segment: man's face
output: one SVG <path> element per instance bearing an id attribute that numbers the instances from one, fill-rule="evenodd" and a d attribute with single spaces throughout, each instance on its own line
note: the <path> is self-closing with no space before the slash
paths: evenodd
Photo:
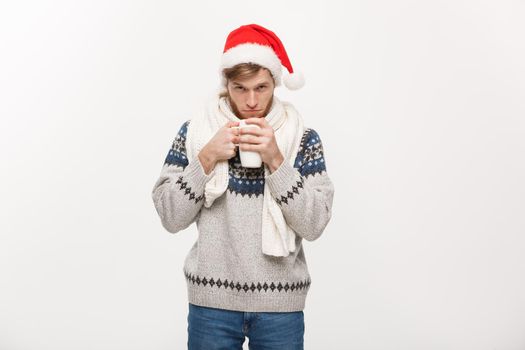
<path id="1" fill-rule="evenodd" d="M 243 119 L 254 117 L 265 117 L 271 108 L 273 97 L 273 93 L 275 86 L 270 72 L 266 69 L 262 69 L 253 77 L 248 79 L 228 81 L 227 87 L 230 97 L 233 112 L 235 113 L 238 118 Z"/>

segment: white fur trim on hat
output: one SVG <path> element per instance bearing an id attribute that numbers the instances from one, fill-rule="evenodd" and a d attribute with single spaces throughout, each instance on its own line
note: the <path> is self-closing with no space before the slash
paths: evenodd
<path id="1" fill-rule="evenodd" d="M 226 81 L 222 73 L 223 68 L 230 68 L 240 63 L 248 63 L 250 62 L 258 64 L 268 69 L 271 73 L 275 81 L 275 86 L 279 86 L 281 82 L 281 74 L 282 70 L 281 65 L 282 65 L 280 60 L 271 47 L 254 43 L 247 43 L 243 44 L 240 44 L 230 49 L 224 53 L 221 58 L 220 71 L 222 79 L 222 83 L 225 85 Z"/>

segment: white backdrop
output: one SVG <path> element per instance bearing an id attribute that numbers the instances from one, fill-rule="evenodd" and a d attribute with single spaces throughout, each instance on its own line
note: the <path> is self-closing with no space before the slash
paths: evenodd
<path id="1" fill-rule="evenodd" d="M 0 6 L 0 147 L 2 166 L 0 186 L 0 350 L 103 350 L 184 349 L 186 345 L 187 297 L 182 265 L 198 233 L 194 226 L 174 236 L 162 228 L 150 195 L 175 133 L 191 112 L 218 84 L 218 64 L 227 33 L 243 24 L 258 23 L 272 30 L 282 39 L 295 69 L 304 72 L 307 86 L 294 92 L 280 86 L 275 94 L 294 103 L 310 127 L 317 129 L 324 145 L 327 168 L 335 187 L 333 218 L 320 240 L 304 243 L 313 282 L 305 310 L 305 349 L 494 350 L 520 350 L 525 348 L 525 162 L 525 42 L 524 1 L 375 1 L 281 2 L 211 1 L 181 4 L 174 1 L 99 1 L 5 1 Z"/>

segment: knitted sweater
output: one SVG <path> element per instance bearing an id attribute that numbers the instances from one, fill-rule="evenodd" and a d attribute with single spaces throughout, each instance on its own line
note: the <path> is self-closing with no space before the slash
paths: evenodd
<path id="1" fill-rule="evenodd" d="M 211 178 L 211 174 L 206 175 L 198 157 L 189 162 L 186 155 L 186 137 L 189 119 L 180 128 L 165 159 L 160 175 L 152 191 L 153 202 L 164 228 L 171 233 L 176 233 L 197 222 L 198 236 L 185 260 L 183 271 L 186 281 L 189 302 L 197 305 L 237 311 L 256 312 L 286 312 L 303 310 L 311 279 L 308 269 L 302 240 L 313 241 L 320 237 L 331 217 L 334 187 L 327 173 L 321 140 L 315 129 L 306 128 L 293 166 L 285 160 L 270 176 L 264 176 L 264 165 L 259 168 L 243 168 L 238 154 L 229 160 L 229 181 L 227 191 L 208 208 L 203 206 L 205 184 Z M 261 246 L 261 230 L 263 197 L 265 182 L 280 207 L 286 221 L 296 234 L 296 251 L 285 257 L 276 257 L 263 254 Z"/>

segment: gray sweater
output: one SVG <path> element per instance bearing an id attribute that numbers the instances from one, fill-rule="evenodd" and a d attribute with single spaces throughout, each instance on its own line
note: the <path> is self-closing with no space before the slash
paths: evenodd
<path id="1" fill-rule="evenodd" d="M 275 171 L 265 178 L 264 165 L 259 168 L 242 168 L 238 154 L 229 160 L 229 184 L 226 192 L 214 201 L 210 208 L 203 206 L 205 185 L 212 175 L 206 175 L 198 157 L 193 160 L 187 160 L 185 144 L 189 120 L 179 130 L 165 159 L 160 175 L 152 191 L 153 202 L 164 228 L 171 233 L 177 233 L 196 221 L 198 236 L 185 260 L 183 271 L 187 284 L 188 298 L 190 303 L 203 306 L 246 312 L 286 312 L 303 310 L 311 281 L 302 240 L 313 241 L 320 237 L 331 217 L 334 187 L 327 173 L 321 140 L 316 130 L 306 128 L 293 166 L 286 161 Z M 280 208 L 287 223 L 296 232 L 296 250 L 287 257 L 275 257 L 262 254 L 261 221 L 264 187 L 266 182 Z"/>

